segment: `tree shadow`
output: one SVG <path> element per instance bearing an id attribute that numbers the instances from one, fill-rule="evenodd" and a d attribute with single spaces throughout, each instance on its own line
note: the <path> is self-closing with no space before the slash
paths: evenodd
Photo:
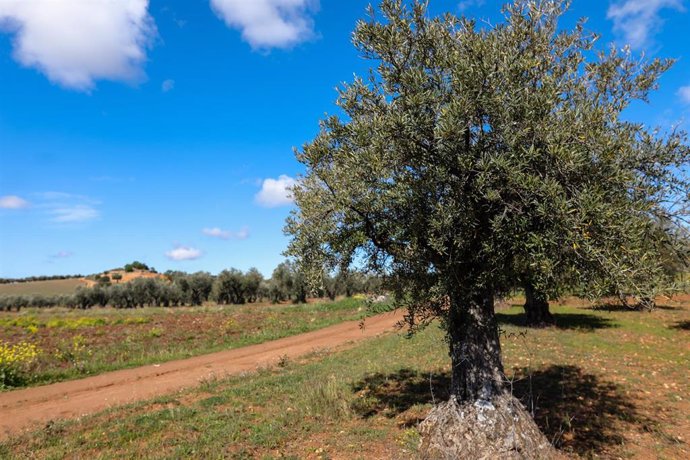
<path id="1" fill-rule="evenodd" d="M 587 308 L 592 311 L 615 312 L 625 312 L 638 313 L 651 312 L 655 310 L 659 310 L 672 311 L 681 310 L 681 307 L 666 305 L 656 305 L 652 310 L 648 310 L 636 308 L 627 307 L 623 305 L 614 303 L 604 303 L 600 304 L 597 304 Z"/>
<path id="2" fill-rule="evenodd" d="M 680 321 L 675 324 L 676 325 L 671 326 L 672 329 L 676 329 L 690 331 L 690 321 Z"/>
<path id="3" fill-rule="evenodd" d="M 403 368 L 396 372 L 388 374 L 379 373 L 371 374 L 361 381 L 354 383 L 352 389 L 356 396 L 352 406 L 355 413 L 362 417 L 367 418 L 377 415 L 393 418 L 407 411 L 416 405 L 433 404 L 449 399 L 450 373 L 434 373 L 423 375 L 417 371 Z M 423 418 L 410 420 L 406 425 L 414 425 Z"/>
<path id="4" fill-rule="evenodd" d="M 513 392 L 533 415 L 538 425 L 555 446 L 560 449 L 587 456 L 601 451 L 608 446 L 619 445 L 625 441 L 623 434 L 626 425 L 633 425 L 644 431 L 653 431 L 657 423 L 639 412 L 634 403 L 616 383 L 602 380 L 599 376 L 587 373 L 577 366 L 560 366 L 556 365 L 541 370 L 515 369 L 515 377 L 513 381 Z"/>
<path id="5" fill-rule="evenodd" d="M 554 326 L 559 329 L 572 329 L 591 332 L 593 330 L 617 327 L 616 323 L 609 319 L 600 317 L 596 315 L 584 313 L 552 313 L 555 322 Z M 496 315 L 499 324 L 510 325 L 527 328 L 532 326 L 527 324 L 525 313 L 513 314 L 508 314 L 497 312 Z"/>
<path id="6" fill-rule="evenodd" d="M 513 393 L 533 415 L 537 424 L 547 437 L 559 449 L 581 455 L 590 455 L 626 441 L 623 435 L 624 424 L 633 424 L 643 430 L 654 430 L 655 422 L 639 413 L 635 405 L 616 384 L 602 380 L 596 375 L 585 373 L 581 368 L 574 366 L 551 366 L 541 370 L 516 369 L 511 385 Z M 426 375 L 410 369 L 402 369 L 390 374 L 373 374 L 351 386 L 356 395 L 352 408 L 360 417 L 384 416 L 390 418 L 401 416 L 407 420 L 404 426 L 413 426 L 422 420 L 427 410 L 418 411 L 418 416 L 411 419 L 404 413 L 416 406 L 436 403 L 449 399 L 450 376 L 448 372 Z"/>

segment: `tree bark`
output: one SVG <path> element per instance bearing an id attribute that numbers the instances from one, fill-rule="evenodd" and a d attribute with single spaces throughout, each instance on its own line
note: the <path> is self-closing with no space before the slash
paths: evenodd
<path id="1" fill-rule="evenodd" d="M 534 286 L 529 282 L 525 282 L 524 286 L 526 301 L 524 305 L 527 325 L 537 327 L 543 327 L 553 325 L 555 322 L 554 318 L 549 310 L 549 304 L 547 295 L 534 288 Z"/>
<path id="2" fill-rule="evenodd" d="M 452 363 L 451 395 L 459 402 L 471 402 L 479 400 L 489 401 L 494 397 L 505 393 L 504 376 L 497 322 L 494 312 L 494 299 L 492 294 L 486 293 L 470 299 L 451 298 L 449 321 L 450 354 Z"/>
<path id="3" fill-rule="evenodd" d="M 450 341 L 450 353 L 453 365 L 450 400 L 435 407 L 419 427 L 422 442 L 419 448 L 420 458 L 427 459 L 528 459 L 541 460 L 557 458 L 555 450 L 539 429 L 532 417 L 506 387 L 501 359 L 498 326 L 494 311 L 494 299 L 492 294 L 487 293 L 468 300 L 460 296 L 451 296 L 447 327 Z"/>

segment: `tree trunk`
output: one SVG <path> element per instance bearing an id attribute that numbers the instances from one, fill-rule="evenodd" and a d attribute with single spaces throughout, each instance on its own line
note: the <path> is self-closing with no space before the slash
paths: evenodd
<path id="1" fill-rule="evenodd" d="M 493 294 L 484 294 L 468 301 L 466 299 L 452 298 L 449 320 L 450 353 L 452 364 L 451 394 L 460 402 L 472 402 L 478 400 L 487 401 L 505 392 L 503 368 L 501 360 L 501 351 L 498 333 L 498 326 L 494 311 Z"/>
<path id="2" fill-rule="evenodd" d="M 493 295 L 486 294 L 468 301 L 459 296 L 452 298 L 447 326 L 450 339 L 450 353 L 453 365 L 450 400 L 435 407 L 419 427 L 421 438 L 419 452 L 421 459 L 525 459 L 544 460 L 556 457 L 556 452 L 523 406 L 505 387 L 497 322 L 494 312 Z"/>
<path id="3" fill-rule="evenodd" d="M 549 310 L 549 304 L 547 295 L 534 288 L 534 286 L 529 282 L 525 282 L 524 286 L 526 301 L 524 305 L 527 325 L 537 327 L 543 327 L 553 325 L 555 322 L 554 318 Z"/>

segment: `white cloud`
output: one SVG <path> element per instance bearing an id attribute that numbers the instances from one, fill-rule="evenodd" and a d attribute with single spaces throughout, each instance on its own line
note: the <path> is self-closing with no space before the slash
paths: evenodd
<path id="1" fill-rule="evenodd" d="M 31 194 L 38 202 L 35 207 L 41 209 L 48 215 L 51 222 L 58 223 L 77 223 L 84 222 L 96 219 L 100 216 L 100 212 L 96 207 L 101 203 L 86 196 L 61 192 L 50 191 Z"/>
<path id="2" fill-rule="evenodd" d="M 244 227 L 240 230 L 236 232 L 225 230 L 218 227 L 214 227 L 212 228 L 204 228 L 202 231 L 203 234 L 208 236 L 226 240 L 230 239 L 234 239 L 243 240 L 249 238 L 249 231 L 248 227 Z"/>
<path id="3" fill-rule="evenodd" d="M 167 79 L 162 83 L 161 88 L 162 92 L 168 92 L 175 88 L 175 81 L 171 79 Z"/>
<path id="4" fill-rule="evenodd" d="M 291 190 L 296 184 L 296 180 L 286 175 L 282 175 L 277 179 L 268 178 L 263 180 L 261 190 L 255 195 L 255 201 L 260 205 L 266 207 L 277 207 L 292 204 L 294 201 Z"/>
<path id="5" fill-rule="evenodd" d="M 318 8 L 318 0 L 211 0 L 211 6 L 218 16 L 224 20 L 229 27 L 241 30 L 242 38 L 255 49 L 282 48 L 288 48 L 313 37 L 313 21 L 310 14 Z"/>
<path id="6" fill-rule="evenodd" d="M 166 257 L 172 260 L 177 261 L 194 260 L 199 258 L 203 254 L 200 250 L 190 247 L 180 246 L 176 248 L 165 253 Z"/>
<path id="7" fill-rule="evenodd" d="M 51 255 L 50 257 L 54 259 L 58 259 L 71 257 L 74 254 L 70 251 L 66 251 L 62 250 L 64 251 L 60 251 L 55 254 Z"/>
<path id="8" fill-rule="evenodd" d="M 464 12 L 469 9 L 473 7 L 478 7 L 482 6 L 485 2 L 485 0 L 464 0 L 459 2 L 458 7 L 458 8 L 460 12 Z"/>
<path id="9" fill-rule="evenodd" d="M 142 77 L 141 65 L 146 59 L 146 49 L 156 34 L 155 24 L 148 12 L 148 0 L 1 0 L 0 5 L 0 29 L 15 33 L 14 46 L 14 58 L 23 66 L 37 68 L 52 81 L 69 88 L 87 91 L 93 87 L 95 80 L 135 81 Z"/>
<path id="10" fill-rule="evenodd" d="M 25 208 L 29 206 L 29 202 L 17 196 L 13 195 L 9 195 L 0 197 L 0 209 L 20 209 Z"/>
<path id="11" fill-rule="evenodd" d="M 48 213 L 52 216 L 51 221 L 58 223 L 71 223 L 84 222 L 98 218 L 100 215 L 99 211 L 88 205 L 78 204 L 79 205 L 65 206 L 60 206 L 49 209 Z"/>
<path id="12" fill-rule="evenodd" d="M 249 229 L 248 227 L 244 227 L 237 232 L 235 232 L 231 233 L 231 237 L 235 239 L 242 240 L 247 239 L 250 235 Z"/>
<path id="13" fill-rule="evenodd" d="M 217 227 L 213 227 L 215 228 L 204 228 L 201 232 L 205 235 L 222 239 L 229 239 L 230 235 L 230 231 L 223 230 Z"/>
<path id="14" fill-rule="evenodd" d="M 58 200 L 83 200 L 88 201 L 89 199 L 82 195 L 78 195 L 69 193 L 52 191 L 46 192 L 40 192 L 32 194 L 41 199 L 53 201 Z"/>
<path id="15" fill-rule="evenodd" d="M 607 13 L 607 18 L 614 21 L 614 31 L 622 35 L 624 39 L 632 48 L 637 49 L 645 47 L 649 42 L 652 35 L 658 32 L 663 24 L 663 21 L 660 16 L 660 11 L 667 8 L 679 11 L 684 11 L 684 0 L 622 0 L 611 4 Z"/>
<path id="16" fill-rule="evenodd" d="M 678 95 L 684 103 L 690 104 L 690 86 L 686 86 L 679 88 L 679 89 L 677 93 Z"/>

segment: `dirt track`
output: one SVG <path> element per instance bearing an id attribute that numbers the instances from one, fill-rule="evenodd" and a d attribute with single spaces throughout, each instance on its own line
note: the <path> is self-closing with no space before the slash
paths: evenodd
<path id="1" fill-rule="evenodd" d="M 362 330 L 358 321 L 346 322 L 319 330 L 269 342 L 161 364 L 110 372 L 87 378 L 9 392 L 0 394 L 0 440 L 27 430 L 34 429 L 51 420 L 76 418 L 116 406 L 148 399 L 197 385 L 205 379 L 254 371 L 259 367 L 275 364 L 283 355 L 292 358 L 320 349 L 332 349 L 354 341 L 376 336 L 393 329 L 394 325 L 402 319 L 402 311 L 378 315 L 367 319 Z"/>

